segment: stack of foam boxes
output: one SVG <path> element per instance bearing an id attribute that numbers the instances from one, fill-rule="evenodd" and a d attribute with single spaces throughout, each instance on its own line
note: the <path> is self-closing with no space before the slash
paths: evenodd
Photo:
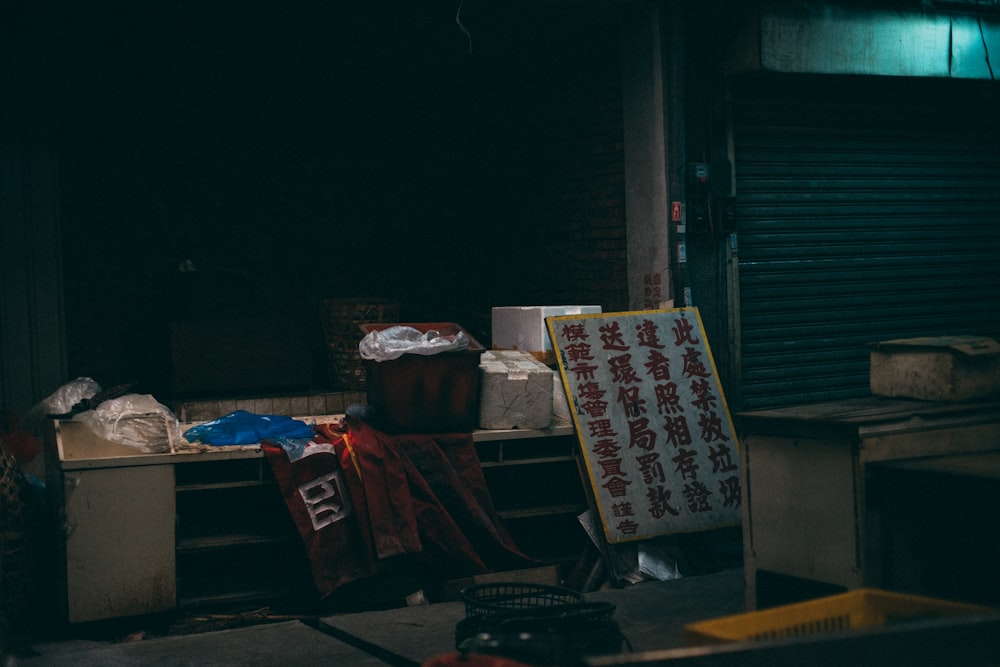
<path id="1" fill-rule="evenodd" d="M 563 384 L 556 367 L 557 361 L 550 341 L 546 323 L 546 317 L 565 315 L 601 314 L 601 306 L 514 306 L 510 307 L 494 307 L 492 311 L 492 350 L 485 352 L 480 359 L 480 428 L 493 430 L 502 429 L 546 429 L 553 425 L 569 424 L 570 416 Z"/>

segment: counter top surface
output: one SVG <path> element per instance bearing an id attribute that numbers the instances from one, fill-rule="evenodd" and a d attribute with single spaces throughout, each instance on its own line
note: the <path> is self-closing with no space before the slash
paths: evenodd
<path id="1" fill-rule="evenodd" d="M 873 396 L 864 398 L 783 407 L 737 413 L 736 418 L 740 434 L 780 434 L 803 435 L 817 434 L 831 436 L 857 435 L 866 432 L 905 432 L 954 424 L 986 423 L 1000 420 L 1000 399 L 959 402 L 936 402 Z"/>

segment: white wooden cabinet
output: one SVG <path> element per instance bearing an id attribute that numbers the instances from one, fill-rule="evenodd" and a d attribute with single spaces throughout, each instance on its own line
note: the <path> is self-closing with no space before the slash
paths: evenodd
<path id="1" fill-rule="evenodd" d="M 102 439 L 79 422 L 53 421 L 47 451 L 47 486 L 54 515 L 59 573 L 58 599 L 67 623 L 89 622 L 124 616 L 164 612 L 191 603 L 267 597 L 278 592 L 288 593 L 304 574 L 304 551 L 262 451 L 257 446 L 221 448 L 215 451 L 144 454 L 129 446 Z"/>
<path id="2" fill-rule="evenodd" d="M 152 465 L 67 470 L 64 474 L 66 554 L 67 615 L 70 622 L 93 620 L 168 610 L 174 608 L 176 597 L 175 562 L 173 543 L 174 502 L 170 490 L 174 484 L 172 466 Z"/>
<path id="3" fill-rule="evenodd" d="M 55 421 L 53 426 L 47 469 L 47 486 L 57 517 L 59 564 L 66 567 L 57 579 L 66 619 L 72 623 L 169 610 L 176 606 L 174 531 L 175 513 L 173 467 L 160 455 L 135 456 L 135 449 L 99 438 L 82 424 L 71 421 Z"/>

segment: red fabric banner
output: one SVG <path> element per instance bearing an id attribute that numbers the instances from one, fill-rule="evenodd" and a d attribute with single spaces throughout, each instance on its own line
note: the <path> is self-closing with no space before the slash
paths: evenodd
<path id="1" fill-rule="evenodd" d="M 316 441 L 307 446 L 302 455 L 293 461 L 285 450 L 273 443 L 262 444 L 307 548 L 317 586 L 324 595 L 353 580 L 378 573 L 389 560 L 399 557 L 411 558 L 429 577 L 450 578 L 536 566 L 536 562 L 520 551 L 502 526 L 491 499 L 471 434 L 386 434 L 349 416 L 342 425 L 318 424 Z"/>
<path id="2" fill-rule="evenodd" d="M 319 443 L 309 445 L 301 457 L 293 461 L 282 447 L 266 441 L 261 446 L 268 458 L 288 509 L 304 542 L 314 582 L 321 595 L 327 595 L 343 585 L 355 580 L 378 573 L 378 563 L 358 518 L 348 487 L 353 470 L 349 462 L 347 467 L 341 466 L 340 457 L 347 451 L 343 443 Z"/>

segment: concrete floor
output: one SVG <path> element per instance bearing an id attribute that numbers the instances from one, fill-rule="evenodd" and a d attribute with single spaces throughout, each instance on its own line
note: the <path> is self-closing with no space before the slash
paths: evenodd
<path id="1" fill-rule="evenodd" d="M 419 665 L 431 658 L 455 651 L 455 627 L 464 616 L 464 605 L 457 601 L 436 604 L 353 614 L 342 614 L 322 618 L 313 626 L 294 620 L 212 632 L 120 642 L 77 640 L 35 644 L 8 658 L 3 667 L 44 667 L 62 665 L 89 667 L 124 665 L 238 665 L 242 666 L 307 665 L 392 665 L 410 667 Z M 586 600 L 614 604 L 613 618 L 635 652 L 683 646 L 683 624 L 744 611 L 744 591 L 742 570 L 726 571 L 662 582 L 645 582 L 623 589 L 587 593 Z"/>
<path id="2" fill-rule="evenodd" d="M 613 618 L 627 642 L 618 650 L 569 662 L 533 662 L 537 664 L 602 667 L 839 667 L 846 665 L 877 665 L 881 667 L 995 667 L 1000 665 L 1000 613 L 979 618 L 926 619 L 879 628 L 774 640 L 691 647 L 685 646 L 683 625 L 745 611 L 743 570 L 725 570 L 717 573 L 664 581 L 645 582 L 622 589 L 587 593 L 585 601 L 610 603 L 614 609 Z M 42 642 L 0 661 L 0 667 L 42 667 L 68 665 L 86 667 L 113 667 L 123 665 L 184 666 L 207 665 L 254 667 L 333 665 L 340 667 L 416 667 L 455 656 L 456 624 L 466 616 L 464 603 L 446 602 L 429 605 L 328 616 L 308 622 L 282 621 L 224 630 L 131 641 L 78 641 Z"/>

